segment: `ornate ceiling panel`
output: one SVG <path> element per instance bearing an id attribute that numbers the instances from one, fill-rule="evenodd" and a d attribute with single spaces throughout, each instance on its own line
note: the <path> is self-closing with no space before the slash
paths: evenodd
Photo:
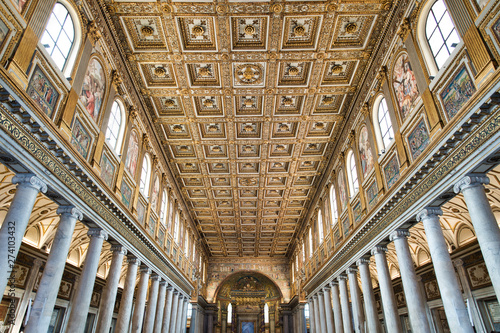
<path id="1" fill-rule="evenodd" d="M 212 256 L 285 256 L 299 224 L 306 213 L 317 182 L 325 167 L 357 87 L 360 83 L 384 21 L 386 1 L 307 2 L 180 2 L 162 3 L 111 1 L 106 4 L 133 77 L 142 93 L 186 201 L 190 203 L 190 213 L 195 220 Z"/>

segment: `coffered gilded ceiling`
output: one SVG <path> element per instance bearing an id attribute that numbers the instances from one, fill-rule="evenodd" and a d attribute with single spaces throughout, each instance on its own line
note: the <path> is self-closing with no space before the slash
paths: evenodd
<path id="1" fill-rule="evenodd" d="M 185 199 L 212 256 L 284 256 L 316 190 L 315 184 L 325 168 L 353 97 L 366 69 L 370 56 L 386 17 L 387 2 L 376 1 L 312 2 L 295 1 L 281 2 L 159 2 L 155 3 L 117 1 L 106 4 L 133 77 L 143 94 L 148 109 Z"/>

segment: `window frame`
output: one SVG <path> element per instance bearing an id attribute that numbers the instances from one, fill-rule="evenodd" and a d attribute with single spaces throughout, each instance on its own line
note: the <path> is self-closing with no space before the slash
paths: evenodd
<path id="1" fill-rule="evenodd" d="M 322 244 L 324 240 L 323 219 L 322 209 L 320 208 L 319 207 L 317 217 L 318 235 L 319 244 Z"/>
<path id="2" fill-rule="evenodd" d="M 151 179 L 152 170 L 151 161 L 148 153 L 146 153 L 143 158 L 143 161 L 141 167 L 141 174 L 139 182 L 139 190 L 142 195 L 147 199 L 149 198 L 149 190 Z M 146 170 L 144 170 L 145 166 L 146 163 Z M 146 171 L 146 173 L 143 172 Z"/>
<path id="3" fill-rule="evenodd" d="M 383 94 L 379 94 L 375 99 L 372 111 L 374 125 L 375 123 L 374 129 L 376 140 L 377 148 L 379 155 L 384 154 L 388 151 L 393 144 L 395 140 L 393 120 L 387 102 L 387 100 Z M 392 133 L 392 139 L 387 144 L 384 142 L 384 138 L 381 127 L 381 122 L 379 116 L 380 108 L 384 100 L 387 109 L 385 114 L 390 126 L 386 133 Z"/>
<path id="4" fill-rule="evenodd" d="M 354 152 L 351 148 L 347 155 L 347 159 L 346 159 L 348 171 L 349 189 L 350 189 L 351 197 L 353 197 L 359 192 L 360 188 L 359 179 L 356 161 L 356 157 L 354 156 Z M 353 172 L 354 171 L 356 177 L 354 179 Z"/>
<path id="5" fill-rule="evenodd" d="M 312 231 L 312 227 L 309 227 L 308 235 L 309 251 L 309 257 L 310 259 L 313 255 L 313 242 Z"/>
<path id="6" fill-rule="evenodd" d="M 167 190 L 168 189 L 164 188 L 162 194 L 161 204 L 160 211 L 160 223 L 164 226 L 166 226 L 167 223 L 168 211 L 167 207 L 168 203 L 168 195 Z"/>
<path id="7" fill-rule="evenodd" d="M 121 157 L 122 148 L 125 129 L 125 113 L 123 103 L 120 99 L 116 98 L 113 102 L 110 111 L 109 115 L 108 122 L 105 134 L 105 140 L 115 153 L 120 157 Z M 116 143 L 115 141 L 114 148 L 111 144 L 108 139 L 108 133 L 110 130 L 110 125 L 112 120 L 111 118 L 113 115 L 113 108 L 116 104 L 118 107 L 120 117 L 121 117 L 116 138 Z"/>
<path id="8" fill-rule="evenodd" d="M 330 198 L 331 221 L 331 224 L 333 228 L 338 222 L 338 202 L 337 202 L 335 185 L 333 182 L 330 186 L 329 194 Z"/>

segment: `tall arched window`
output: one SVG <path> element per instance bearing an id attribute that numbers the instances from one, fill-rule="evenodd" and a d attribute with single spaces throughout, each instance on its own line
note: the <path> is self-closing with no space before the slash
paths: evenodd
<path id="1" fill-rule="evenodd" d="M 118 154 L 120 154 L 123 135 L 124 129 L 125 128 L 123 120 L 124 118 L 124 114 L 123 109 L 119 102 L 115 100 L 112 105 L 108 124 L 106 132 L 106 140 L 113 150 Z"/>
<path id="2" fill-rule="evenodd" d="M 149 186 L 151 175 L 151 165 L 150 160 L 148 155 L 146 154 L 144 157 L 142 167 L 140 182 L 140 192 L 146 197 L 148 196 L 149 192 Z"/>
<path id="3" fill-rule="evenodd" d="M 42 44 L 60 70 L 66 75 L 68 75 L 74 63 L 76 55 L 75 45 L 79 44 L 80 40 L 80 36 L 79 29 L 75 29 L 74 19 L 69 11 L 67 6 L 60 2 L 57 2 L 54 6 L 41 39 Z"/>
<path id="4" fill-rule="evenodd" d="M 431 7 L 427 16 L 425 29 L 426 31 L 426 38 L 436 65 L 438 70 L 442 67 L 456 46 L 461 41 L 455 29 L 455 27 L 443 0 L 438 0 Z"/>
<path id="5" fill-rule="evenodd" d="M 229 303 L 227 309 L 227 323 L 231 324 L 232 322 L 232 305 L 233 304 Z"/>
<path id="6" fill-rule="evenodd" d="M 186 229 L 185 236 L 184 248 L 184 252 L 187 256 L 187 254 L 189 247 L 189 239 L 188 232 Z"/>
<path id="7" fill-rule="evenodd" d="M 337 222 L 338 218 L 338 214 L 337 205 L 335 188 L 334 184 L 331 184 L 330 189 L 330 200 L 331 216 L 332 220 L 331 221 L 332 226 L 334 226 Z"/>
<path id="8" fill-rule="evenodd" d="M 173 238 L 176 243 L 178 243 L 179 227 L 180 221 L 179 212 L 177 211 L 175 215 L 174 225 L 174 229 Z"/>
<path id="9" fill-rule="evenodd" d="M 302 261 L 304 264 L 306 256 L 305 255 L 305 242 L 303 239 L 302 246 Z"/>
<path id="10" fill-rule="evenodd" d="M 187 312 L 187 317 L 188 319 L 192 317 L 192 304 L 190 303 L 188 303 Z"/>
<path id="11" fill-rule="evenodd" d="M 310 315 L 309 305 L 307 302 L 304 307 L 304 315 L 306 319 L 309 319 Z"/>
<path id="12" fill-rule="evenodd" d="M 167 211 L 167 190 L 165 187 L 162 194 L 161 206 L 160 213 L 160 221 L 164 226 L 166 225 Z"/>
<path id="13" fill-rule="evenodd" d="M 269 307 L 267 303 L 266 303 L 264 307 L 264 323 L 269 323 Z"/>
<path id="14" fill-rule="evenodd" d="M 394 134 L 392 124 L 389 113 L 386 100 L 385 98 L 382 98 L 379 103 L 377 113 L 377 118 L 379 126 L 379 135 L 382 140 L 378 143 L 382 145 L 382 147 L 384 153 L 386 148 L 387 148 L 394 138 Z"/>
<path id="15" fill-rule="evenodd" d="M 318 228 L 319 244 L 323 243 L 324 237 L 323 222 L 322 211 L 320 208 L 318 211 L 318 215 L 317 220 Z"/>
<path id="16" fill-rule="evenodd" d="M 351 196 L 358 192 L 359 188 L 357 172 L 354 154 L 352 150 L 348 153 L 348 175 L 351 192 Z"/>
<path id="17" fill-rule="evenodd" d="M 309 257 L 312 257 L 313 251 L 313 243 L 312 232 L 312 228 L 309 228 L 309 235 L 308 233 L 309 239 Z"/>

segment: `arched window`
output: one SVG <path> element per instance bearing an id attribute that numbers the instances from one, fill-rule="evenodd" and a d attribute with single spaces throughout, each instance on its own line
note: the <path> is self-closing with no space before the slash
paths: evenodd
<path id="1" fill-rule="evenodd" d="M 180 221 L 179 212 L 177 211 L 175 215 L 174 225 L 174 229 L 173 238 L 176 243 L 178 243 L 179 227 Z"/>
<path id="2" fill-rule="evenodd" d="M 425 27 L 426 38 L 436 65 L 438 70 L 442 67 L 454 49 L 460 41 L 460 39 L 455 29 L 455 27 L 443 0 L 438 0 L 431 7 L 427 16 Z"/>
<path id="3" fill-rule="evenodd" d="M 146 154 L 143 160 L 141 175 L 140 182 L 140 192 L 146 197 L 148 196 L 149 192 L 149 186 L 151 175 L 151 165 L 150 160 L 148 155 Z"/>
<path id="4" fill-rule="evenodd" d="M 348 154 L 348 159 L 347 157 L 348 165 L 348 175 L 351 192 L 351 196 L 358 192 L 359 188 L 358 179 L 355 160 L 354 154 L 352 150 L 350 150 Z"/>
<path id="5" fill-rule="evenodd" d="M 75 20 L 67 6 L 61 2 L 57 2 L 54 6 L 41 39 L 42 44 L 60 70 L 66 75 L 69 75 L 76 57 L 76 49 L 75 45 L 79 44 L 81 39 L 79 29 L 76 29 L 75 24 Z"/>
<path id="6" fill-rule="evenodd" d="M 192 304 L 190 303 L 188 303 L 187 312 L 187 317 L 188 319 L 192 317 Z"/>
<path id="7" fill-rule="evenodd" d="M 313 243 L 312 232 L 312 228 L 309 228 L 309 257 L 312 257 L 313 253 Z"/>
<path id="8" fill-rule="evenodd" d="M 318 211 L 318 215 L 317 220 L 318 228 L 319 244 L 321 244 L 323 242 L 324 238 L 323 221 L 322 212 L 320 208 Z"/>
<path id="9" fill-rule="evenodd" d="M 124 118 L 124 114 L 123 109 L 120 103 L 116 99 L 112 105 L 108 124 L 106 132 L 106 140 L 113 150 L 118 154 L 120 154 L 123 135 L 124 129 L 125 128 L 123 120 Z"/>
<path id="10" fill-rule="evenodd" d="M 292 262 L 291 272 L 292 284 L 295 280 L 295 274 L 294 276 L 295 271 L 294 273 L 295 268 L 295 264 L 296 263 Z"/>
<path id="11" fill-rule="evenodd" d="M 310 315 L 309 305 L 307 302 L 304 307 L 304 315 L 306 319 L 309 319 Z"/>
<path id="12" fill-rule="evenodd" d="M 187 256 L 187 254 L 189 247 L 189 239 L 188 232 L 186 229 L 185 236 L 184 248 L 184 252 Z"/>
<path id="13" fill-rule="evenodd" d="M 379 124 L 378 131 L 381 140 L 378 140 L 380 145 L 382 149 L 382 153 L 384 153 L 386 148 L 387 148 L 394 138 L 394 134 L 392 124 L 389 113 L 387 105 L 386 99 L 382 97 L 379 102 L 378 106 L 377 115 L 377 123 Z"/>
<path id="14" fill-rule="evenodd" d="M 305 255 L 305 242 L 303 239 L 302 246 L 302 261 L 304 264 L 306 256 Z"/>
<path id="15" fill-rule="evenodd" d="M 227 323 L 231 324 L 232 322 L 232 305 L 233 304 L 229 303 L 227 309 Z"/>
<path id="16" fill-rule="evenodd" d="M 264 323 L 269 323 L 269 307 L 267 303 L 266 303 L 264 307 Z"/>
<path id="17" fill-rule="evenodd" d="M 338 214 L 337 205 L 335 188 L 334 184 L 331 184 L 330 189 L 330 198 L 331 216 L 332 220 L 331 221 L 332 226 L 334 226 L 337 222 L 338 218 Z"/>
<path id="18" fill-rule="evenodd" d="M 166 225 L 167 211 L 167 190 L 165 187 L 162 194 L 161 206 L 160 213 L 160 221 L 164 226 Z"/>

